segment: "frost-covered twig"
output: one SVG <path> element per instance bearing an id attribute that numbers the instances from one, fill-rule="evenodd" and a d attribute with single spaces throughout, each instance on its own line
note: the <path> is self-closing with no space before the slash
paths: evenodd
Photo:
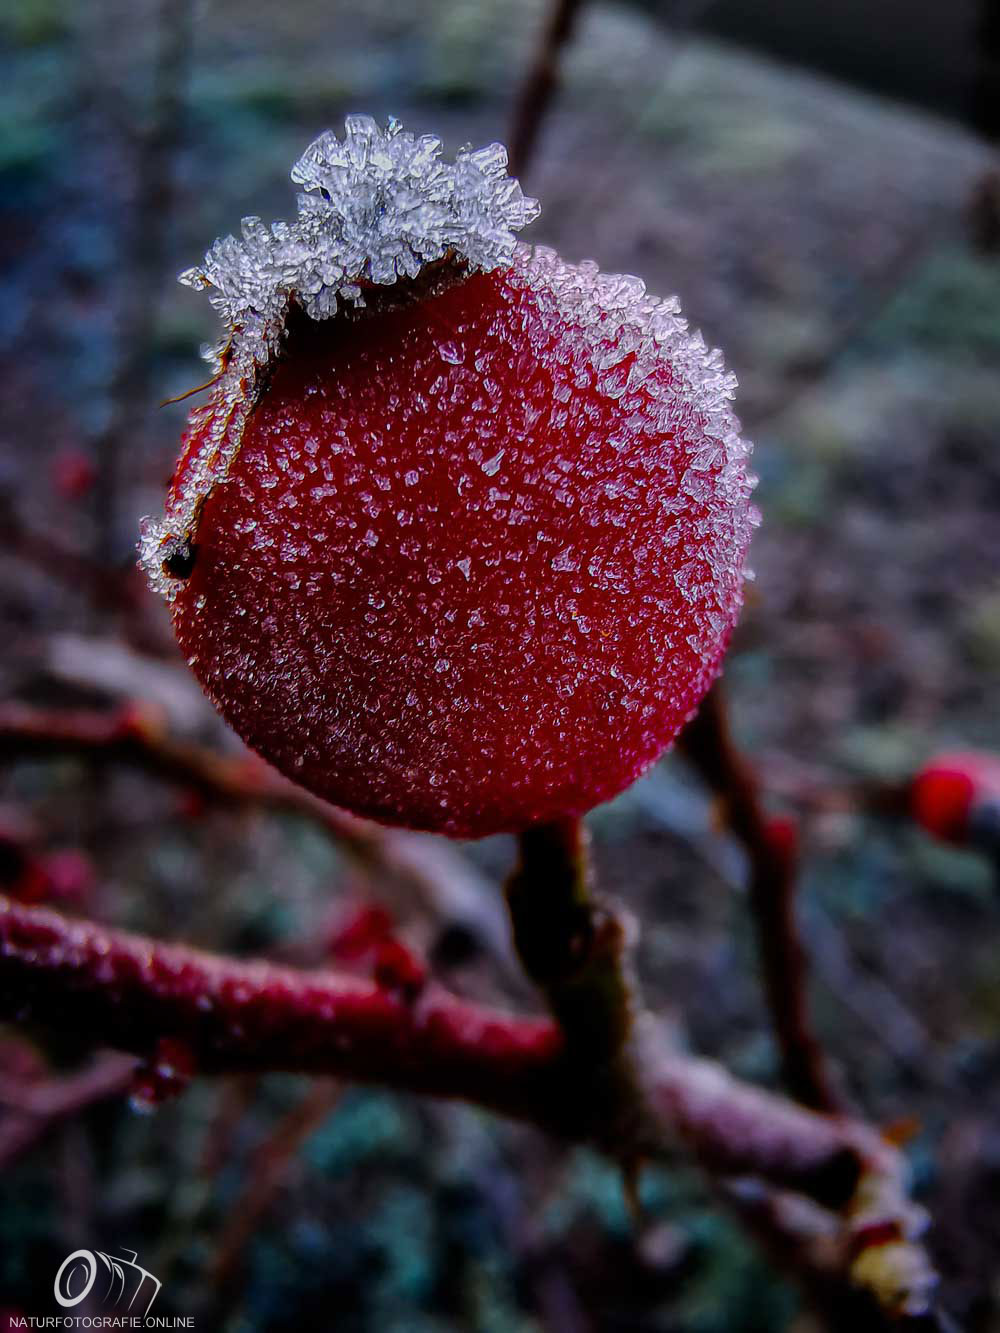
<path id="1" fill-rule="evenodd" d="M 330 1075 L 476 1103 L 571 1139 L 603 1139 L 598 1117 L 604 1108 L 583 1098 L 567 1066 L 566 1045 L 557 1024 L 468 1004 L 430 982 L 416 993 L 330 971 L 312 972 L 226 958 L 65 917 L 0 898 L 0 1017 L 27 1019 L 149 1058 L 165 1039 L 189 1052 L 195 1071 L 208 1074 L 278 1070 Z M 672 1157 L 684 1147 L 707 1169 L 723 1177 L 755 1176 L 773 1186 L 806 1195 L 832 1211 L 845 1243 L 842 1280 L 878 1296 L 887 1313 L 914 1312 L 928 1306 L 933 1274 L 916 1241 L 922 1216 L 905 1201 L 902 1159 L 875 1132 L 856 1122 L 823 1116 L 736 1081 L 714 1064 L 663 1051 L 648 1043 L 640 1069 L 648 1111 L 636 1149 L 649 1157 Z"/>
<path id="2" fill-rule="evenodd" d="M 852 1271 L 853 1257 L 858 1251 L 860 1228 L 840 1225 L 837 1218 L 798 1195 L 762 1187 L 757 1181 L 723 1182 L 718 1191 L 721 1202 L 735 1215 L 776 1266 L 789 1274 L 800 1286 L 825 1327 L 833 1333 L 947 1333 L 960 1333 L 950 1317 L 929 1299 L 936 1280 L 924 1249 L 912 1239 L 903 1247 L 880 1243 L 869 1228 L 869 1243 L 860 1247 L 865 1281 L 843 1280 Z M 897 1289 L 900 1272 L 914 1294 L 908 1309 L 893 1306 L 890 1293 Z M 913 1212 L 903 1199 L 896 1203 L 903 1216 Z M 881 1280 L 882 1301 L 873 1288 Z"/>
<path id="3" fill-rule="evenodd" d="M 587 1136 L 593 1129 L 593 1108 L 581 1101 L 566 1075 L 564 1040 L 557 1025 L 549 1020 L 521 1017 L 467 1003 L 431 983 L 414 1000 L 382 985 L 332 970 L 307 971 L 221 957 L 0 899 L 0 1014 L 39 1022 L 147 1057 L 165 1035 L 189 1046 L 197 1071 L 210 1074 L 278 1070 L 331 1075 L 473 1101 L 571 1138 Z M 711 1168 L 729 1174 L 756 1174 L 834 1204 L 848 1200 L 866 1162 L 885 1157 L 877 1136 L 798 1108 L 764 1091 L 741 1086 L 711 1063 L 667 1054 L 648 1065 L 658 1129 L 643 1145 L 648 1152 L 672 1153 L 683 1143 Z"/>
<path id="4" fill-rule="evenodd" d="M 770 824 L 761 806 L 755 776 L 733 743 L 721 688 L 717 683 L 710 691 L 678 742 L 684 754 L 721 802 L 727 826 L 744 847 L 750 862 L 749 897 L 757 936 L 766 1000 L 780 1049 L 785 1082 L 792 1094 L 804 1104 L 822 1110 L 836 1110 L 839 1103 L 824 1053 L 811 1027 L 807 988 L 807 966 L 795 912 L 796 856 L 793 838 Z"/>
<path id="5" fill-rule="evenodd" d="M 165 1036 L 186 1045 L 199 1072 L 216 1073 L 280 1070 L 333 1075 L 380 1082 L 447 1097 L 466 1097 L 516 1117 L 544 1120 L 549 1102 L 558 1121 L 557 1077 L 562 1045 L 558 1030 L 548 1021 L 516 1019 L 457 1000 L 438 987 L 428 987 L 417 997 L 333 971 L 310 972 L 221 957 L 80 921 L 0 898 L 0 1011 L 6 1018 L 31 1019 L 148 1057 Z"/>

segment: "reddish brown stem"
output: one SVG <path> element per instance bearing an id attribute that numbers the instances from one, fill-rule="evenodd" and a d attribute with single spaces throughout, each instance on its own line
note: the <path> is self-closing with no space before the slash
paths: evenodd
<path id="1" fill-rule="evenodd" d="M 89 710 L 46 710 L 10 701 L 0 706 L 0 757 L 50 757 L 69 752 L 113 761 L 130 763 L 185 786 L 234 804 L 255 803 L 275 808 L 302 811 L 327 825 L 333 833 L 361 850 L 378 840 L 378 828 L 324 803 L 283 778 L 252 755 L 227 756 L 198 745 L 174 740 L 163 730 L 155 716 L 147 716 L 140 705 L 106 713 Z"/>
<path id="2" fill-rule="evenodd" d="M 555 0 L 526 75 L 517 96 L 510 129 L 508 158 L 512 175 L 518 175 L 526 171 L 533 156 L 541 127 L 557 88 L 560 55 L 571 36 L 576 19 L 582 7 L 582 0 Z"/>
<path id="3" fill-rule="evenodd" d="M 463 903 L 478 915 L 467 923 L 501 963 L 507 963 L 502 917 L 497 921 L 477 906 L 478 889 L 447 847 L 409 831 L 384 828 L 336 808 L 289 781 L 252 754 L 223 755 L 206 747 L 170 738 L 160 723 L 133 705 L 110 713 L 91 710 L 46 710 L 15 702 L 0 703 L 0 758 L 55 757 L 69 753 L 134 765 L 159 777 L 205 794 L 217 802 L 293 812 L 315 821 L 365 866 L 374 866 L 414 891 L 421 901 L 446 905 L 448 911 L 460 910 Z"/>
<path id="4" fill-rule="evenodd" d="M 245 1250 L 280 1190 L 291 1160 L 311 1134 L 322 1126 L 332 1113 L 341 1094 L 340 1086 L 331 1080 L 317 1080 L 309 1089 L 301 1101 L 284 1116 L 255 1153 L 248 1174 L 249 1178 L 219 1237 L 212 1269 L 212 1284 L 221 1290 L 230 1287 L 238 1276 Z"/>
<path id="5" fill-rule="evenodd" d="M 777 836 L 764 814 L 754 773 L 733 742 L 722 690 L 717 683 L 704 699 L 697 714 L 683 732 L 679 744 L 684 754 L 721 802 L 728 827 L 745 849 L 750 863 L 749 896 L 762 967 L 764 991 L 780 1051 L 785 1083 L 792 1095 L 803 1104 L 821 1110 L 837 1110 L 840 1104 L 823 1051 L 812 1030 L 809 1011 L 806 955 L 800 938 L 795 905 L 797 873 L 795 850 L 791 843 Z"/>
<path id="6" fill-rule="evenodd" d="M 65 917 L 50 910 L 16 904 L 0 896 L 0 1017 L 29 1019 L 147 1057 L 165 1035 L 188 1044 L 200 1073 L 284 1071 L 324 1074 L 471 1101 L 575 1139 L 593 1133 L 593 1108 L 582 1103 L 566 1074 L 564 1042 L 557 1024 L 469 1004 L 430 984 L 414 1002 L 366 981 L 332 971 L 314 972 L 226 958 Z M 660 1156 L 685 1143 L 707 1167 L 729 1174 L 756 1174 L 836 1205 L 848 1198 L 865 1164 L 886 1157 L 876 1134 L 799 1109 L 762 1090 L 741 1086 L 709 1062 L 665 1054 L 645 1067 L 655 1119 L 643 1148 Z"/>
<path id="7" fill-rule="evenodd" d="M 550 1102 L 557 1108 L 552 1081 L 562 1048 L 558 1031 L 550 1023 L 515 1019 L 461 1002 L 439 988 L 428 987 L 415 1004 L 378 985 L 334 972 L 307 972 L 256 962 L 240 962 L 63 917 L 55 912 L 22 906 L 0 897 L 0 1016 L 34 1019 L 145 1056 L 166 1036 L 187 1044 L 199 1071 L 209 1073 L 281 1070 L 340 1075 L 359 1080 L 384 1082 L 445 1097 L 466 1097 L 515 1117 L 537 1118 Z"/>
<path id="8" fill-rule="evenodd" d="M 121 1095 L 129 1086 L 135 1067 L 134 1059 L 116 1052 L 107 1052 L 79 1071 L 38 1081 L 21 1082 L 6 1074 L 0 1076 L 0 1169 L 18 1158 L 40 1139 L 55 1125 L 81 1113 L 88 1106 Z"/>

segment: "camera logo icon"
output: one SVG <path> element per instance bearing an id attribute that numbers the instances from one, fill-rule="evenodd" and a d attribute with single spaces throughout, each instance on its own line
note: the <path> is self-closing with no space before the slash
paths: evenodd
<path id="1" fill-rule="evenodd" d="M 142 1301 L 148 1299 L 142 1314 L 147 1316 L 161 1288 L 161 1282 L 137 1263 L 137 1252 L 123 1247 L 122 1254 L 117 1256 L 103 1252 L 80 1249 L 67 1256 L 56 1273 L 54 1284 L 54 1298 L 64 1308 L 74 1308 L 89 1296 L 100 1278 L 106 1280 L 102 1298 L 105 1305 L 119 1306 L 130 1291 L 131 1295 L 126 1307 L 130 1311 L 138 1300 L 137 1311 L 141 1309 Z"/>

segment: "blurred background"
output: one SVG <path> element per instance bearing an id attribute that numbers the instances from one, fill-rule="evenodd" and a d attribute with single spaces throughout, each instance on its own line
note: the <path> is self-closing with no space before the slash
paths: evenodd
<path id="1" fill-rule="evenodd" d="M 1000 900 L 987 862 L 864 809 L 851 791 L 906 779 L 929 754 L 958 745 L 1000 749 L 1000 175 L 997 155 L 1000 22 L 991 0 L 947 4 L 702 0 L 617 4 L 586 0 L 562 56 L 560 84 L 521 177 L 544 211 L 529 237 L 671 293 L 741 379 L 738 410 L 755 445 L 763 523 L 751 554 L 757 580 L 725 673 L 739 740 L 755 755 L 773 810 L 803 819 L 802 926 L 812 954 L 816 1023 L 852 1101 L 879 1125 L 910 1118 L 917 1194 L 936 1217 L 931 1242 L 950 1306 L 971 1330 L 1000 1331 Z M 198 347 L 218 336 L 209 304 L 174 281 L 245 214 L 286 217 L 294 207 L 287 170 L 314 134 L 358 109 L 444 136 L 448 148 L 508 139 L 550 9 L 536 0 L 323 0 L 7 0 L 0 15 L 0 236 L 1 696 L 48 707 L 155 709 L 175 735 L 236 751 L 175 652 L 164 609 L 133 568 L 138 518 L 159 511 L 186 408 L 157 404 L 205 379 Z M 197 1081 L 175 1099 L 97 1095 L 65 1115 L 0 1113 L 0 1310 L 44 1313 L 55 1269 L 72 1248 L 128 1244 L 165 1284 L 156 1313 L 195 1316 L 197 1329 L 253 1333 L 309 1328 L 381 1333 L 810 1330 L 812 1317 L 685 1165 L 644 1173 L 645 1223 L 634 1231 L 614 1167 L 466 1107 L 274 1075 L 256 1080 Z M 46 895 L 60 905 L 168 938 L 310 963 L 339 950 L 360 905 L 383 902 L 461 994 L 529 1007 L 535 1001 L 510 964 L 495 885 L 512 861 L 508 839 L 465 847 L 447 864 L 447 892 L 420 896 L 356 864 L 318 827 L 293 815 L 217 808 L 192 791 L 91 759 L 4 759 L 0 789 L 0 873 L 16 879 L 24 850 L 47 868 Z M 639 966 L 649 1001 L 680 1042 L 753 1080 L 774 1084 L 777 1064 L 760 996 L 738 852 L 717 836 L 709 802 L 677 757 L 590 818 L 602 881 L 643 919 Z M 48 1034 L 0 1029 L 0 1075 L 31 1080 L 76 1069 L 88 1054 Z"/>

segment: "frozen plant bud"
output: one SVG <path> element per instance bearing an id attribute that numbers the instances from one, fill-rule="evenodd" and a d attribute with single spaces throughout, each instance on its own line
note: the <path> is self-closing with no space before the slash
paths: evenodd
<path id="1" fill-rule="evenodd" d="M 389 823 L 478 837 L 586 810 L 622 790 L 671 742 L 715 675 L 741 604 L 744 560 L 754 519 L 747 446 L 729 406 L 735 382 L 668 301 L 651 298 L 638 278 L 608 275 L 515 242 L 514 233 L 539 211 L 507 175 L 500 145 L 441 161 L 441 143 L 351 116 L 343 139 L 321 135 L 292 172 L 304 189 L 294 223 L 243 222 L 243 238 L 220 241 L 184 280 L 207 290 L 227 325 L 209 400 L 193 412 L 162 522 L 145 524 L 142 552 L 153 583 L 168 595 L 180 646 L 209 695 L 243 738 L 284 772 L 338 805 Z"/>

